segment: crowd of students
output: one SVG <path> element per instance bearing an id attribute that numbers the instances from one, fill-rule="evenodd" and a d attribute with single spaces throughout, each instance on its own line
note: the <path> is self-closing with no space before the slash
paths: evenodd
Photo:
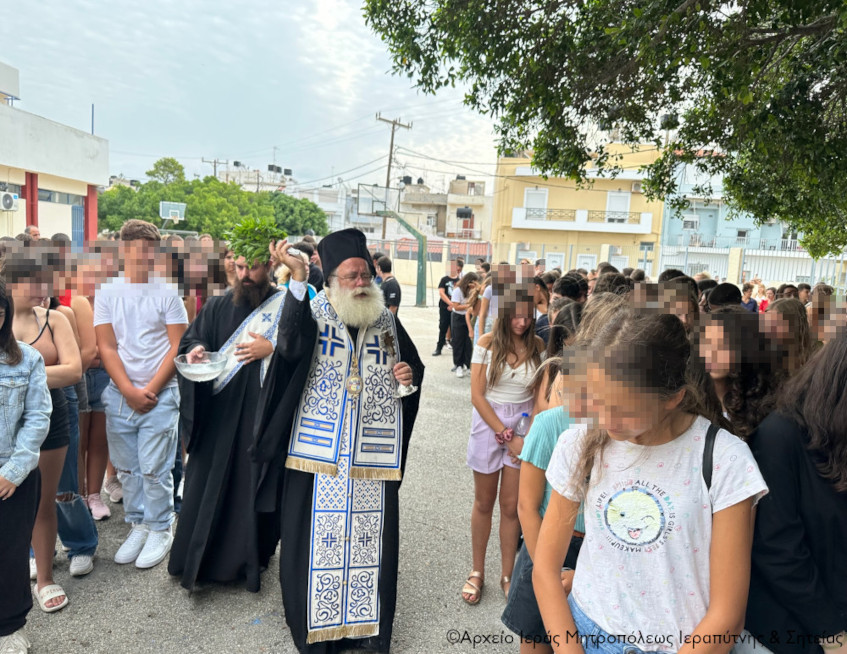
<path id="1" fill-rule="evenodd" d="M 584 651 L 630 654 L 651 651 L 701 651 L 847 652 L 847 570 L 842 545 L 847 538 L 847 320 L 832 287 L 782 285 L 763 301 L 751 300 L 753 288 L 696 280 L 671 269 L 649 284 L 641 271 L 618 271 L 606 263 L 596 271 L 547 272 L 528 262 L 520 269 L 478 261 L 476 271 L 464 273 L 462 261 L 440 285 L 439 355 L 450 337 L 456 375 L 470 377 L 473 418 L 466 459 L 475 480 L 471 525 L 471 571 L 460 592 L 465 603 L 478 604 L 485 589 L 485 561 L 495 504 L 499 504 L 500 585 L 506 601 L 502 622 L 521 638 L 521 651 Z M 130 221 L 122 232 L 122 245 L 105 240 L 74 254 L 67 237 L 3 239 L 0 303 L 0 557 L 4 562 L 4 592 L 0 594 L 0 651 L 27 652 L 23 627 L 34 595 L 42 611 L 55 612 L 70 601 L 52 575 L 57 533 L 76 577 L 91 573 L 98 544 L 97 525 L 122 499 L 129 532 L 114 561 L 142 568 L 158 565 L 169 552 L 184 454 L 179 442 L 173 360 L 181 335 L 207 298 L 232 286 L 236 269 L 232 253 L 209 238 L 169 238 L 153 249 L 149 223 Z M 313 241 L 295 244 L 309 267 L 310 293 L 323 281 Z M 389 307 L 395 291 L 388 257 L 375 257 Z M 129 293 L 139 297 L 131 314 L 113 299 Z M 278 284 L 286 285 L 285 269 L 278 269 Z"/>
<path id="2" fill-rule="evenodd" d="M 674 270 L 663 272 L 656 284 L 604 264 L 594 275 L 574 270 L 556 278 L 498 284 L 497 277 L 515 273 L 498 266 L 493 283 L 500 307 L 492 330 L 477 341 L 471 367 L 473 414 L 467 461 L 474 474 L 474 503 L 471 518 L 472 569 L 460 593 L 467 604 L 478 604 L 485 588 L 485 550 L 499 488 L 501 561 L 500 582 L 507 599 L 501 621 L 520 638 L 522 652 L 604 652 L 608 654 L 681 651 L 847 652 L 847 564 L 842 554 L 847 532 L 847 318 L 830 287 L 779 286 L 765 308 L 749 304 L 751 288 L 721 284 L 705 284 Z M 548 326 L 536 338 L 538 295 L 548 300 Z M 528 412 L 534 418 L 528 433 L 519 433 L 516 417 Z"/>

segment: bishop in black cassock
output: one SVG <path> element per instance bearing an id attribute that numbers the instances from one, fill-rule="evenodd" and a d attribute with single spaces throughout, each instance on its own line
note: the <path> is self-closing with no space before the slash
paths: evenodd
<path id="1" fill-rule="evenodd" d="M 393 358 L 405 364 L 402 374 L 393 369 L 398 382 L 420 387 L 425 369 L 408 334 L 392 313 L 383 308 L 376 323 L 366 326 L 344 325 L 342 312 L 335 313 L 333 288 L 339 281 L 335 268 L 355 258 L 361 271 L 343 276 L 348 288 L 374 274 L 363 233 L 347 229 L 324 238 L 318 246 L 330 294 L 325 289 L 310 303 L 304 286 L 302 264 L 282 251 L 276 256 L 293 268 L 292 282 L 283 308 L 276 351 L 260 403 L 254 456 L 266 465 L 257 494 L 257 509 L 279 511 L 281 526 L 280 578 L 286 619 L 300 653 L 327 654 L 349 649 L 389 652 L 396 602 L 399 543 L 399 491 L 410 439 L 419 404 L 419 392 L 397 399 L 383 391 L 395 380 L 387 375 Z M 309 460 L 310 443 L 319 442 L 335 428 L 337 467 Z M 274 496 L 275 473 L 268 467 L 282 459 L 286 461 L 281 499 Z M 309 409 L 325 405 L 326 421 L 304 418 Z M 308 370 L 306 383 L 291 391 L 294 371 Z M 391 470 L 378 469 L 391 455 L 370 452 L 392 453 L 396 443 L 397 457 Z M 351 359 L 329 360 L 335 342 L 339 352 L 355 353 Z M 330 400 L 340 388 L 343 397 L 336 406 Z M 352 416 L 361 424 L 349 424 L 344 416 Z M 355 359 L 352 369 L 340 364 Z M 345 412 L 358 402 L 359 411 Z M 398 426 L 390 442 L 391 425 Z"/>

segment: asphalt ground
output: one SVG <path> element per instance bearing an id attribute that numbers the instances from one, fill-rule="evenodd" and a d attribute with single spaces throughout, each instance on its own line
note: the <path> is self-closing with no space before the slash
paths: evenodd
<path id="1" fill-rule="evenodd" d="M 496 507 L 486 565 L 487 579 L 480 604 L 468 607 L 459 593 L 471 566 L 470 515 L 473 499 L 472 473 L 464 464 L 471 414 L 469 378 L 459 379 L 451 372 L 452 362 L 448 348 L 439 358 L 431 356 L 438 334 L 438 307 L 414 308 L 414 288 L 403 287 L 404 300 L 399 316 L 418 348 L 426 367 L 420 410 L 410 446 L 405 478 L 400 493 L 400 551 L 397 610 L 395 615 L 392 651 L 400 654 L 481 652 L 485 653 L 518 652 L 518 642 L 499 620 L 506 602 L 498 584 L 500 569 Z M 68 607 L 54 614 L 45 614 L 34 603 L 26 629 L 36 654 L 176 652 L 182 653 L 221 652 L 296 652 L 284 619 L 278 576 L 277 556 L 263 575 L 261 592 L 253 594 L 238 586 L 210 585 L 189 595 L 167 572 L 165 563 L 146 571 L 113 563 L 114 554 L 128 533 L 121 505 L 112 505 L 113 518 L 98 523 L 100 542 L 93 572 L 84 578 L 71 578 L 61 549 L 56 559 L 55 582 L 63 586 L 70 600 Z"/>

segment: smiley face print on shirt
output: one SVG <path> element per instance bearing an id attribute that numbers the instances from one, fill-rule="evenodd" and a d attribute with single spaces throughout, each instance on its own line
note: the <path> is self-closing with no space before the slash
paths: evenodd
<path id="1" fill-rule="evenodd" d="M 618 492 L 610 498 L 605 508 L 605 521 L 608 528 L 618 539 L 630 545 L 646 545 L 658 539 L 665 524 L 665 515 L 661 504 L 656 497 L 644 489 L 628 488 Z"/>
<path id="2" fill-rule="evenodd" d="M 626 484 L 617 484 L 613 493 L 600 493 L 594 504 L 595 517 L 602 526 L 605 537 L 611 546 L 621 550 L 650 552 L 661 546 L 672 531 L 675 523 L 675 512 L 673 503 L 665 491 L 654 484 L 638 480 L 628 480 Z"/>

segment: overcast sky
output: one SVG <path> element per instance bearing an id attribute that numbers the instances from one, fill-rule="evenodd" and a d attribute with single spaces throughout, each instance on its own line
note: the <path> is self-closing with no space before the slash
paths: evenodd
<path id="1" fill-rule="evenodd" d="M 186 168 L 187 176 L 211 174 L 212 167 L 200 159 L 239 160 L 262 171 L 273 161 L 276 144 L 276 164 L 293 170 L 297 181 L 327 184 L 340 176 L 351 184 L 385 182 L 390 126 L 375 120 L 375 113 L 413 123 L 412 131 L 397 130 L 396 145 L 437 159 L 465 164 L 444 163 L 398 151 L 399 175 L 423 176 L 431 186 L 440 187 L 457 174 L 480 177 L 473 170 L 492 172 L 495 155 L 492 123 L 461 105 L 462 92 L 450 89 L 433 97 L 416 92 L 408 79 L 390 74 L 390 60 L 383 43 L 366 27 L 358 2 L 341 0 L 232 1 L 212 0 L 151 0 L 110 3 L 92 0 L 43 0 L 19 3 L 0 20 L 0 60 L 20 70 L 22 101 L 16 107 L 88 131 L 92 102 L 95 106 L 95 133 L 110 141 L 110 172 L 138 179 L 161 156 L 175 156 Z"/>

